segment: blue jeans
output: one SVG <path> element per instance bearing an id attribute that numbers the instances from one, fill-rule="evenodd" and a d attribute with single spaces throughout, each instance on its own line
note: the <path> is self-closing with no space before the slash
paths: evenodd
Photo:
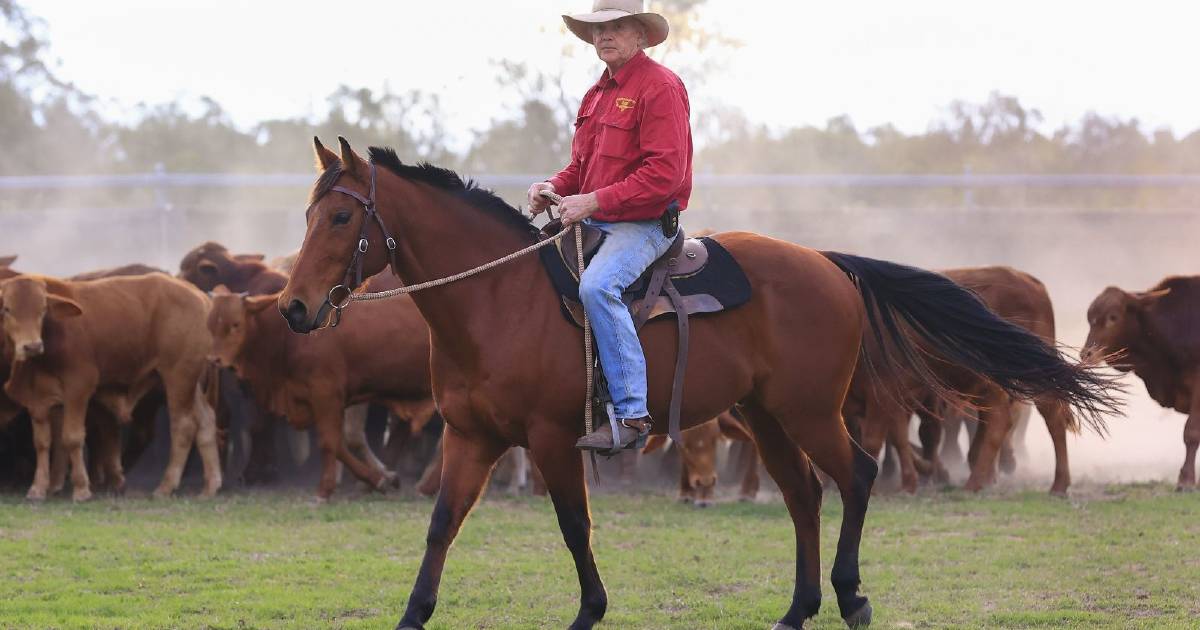
<path id="1" fill-rule="evenodd" d="M 594 332 L 599 356 L 612 398 L 616 419 L 632 419 L 647 416 L 647 382 L 645 357 L 630 314 L 621 297 L 623 290 L 635 282 L 653 262 L 669 249 L 672 240 L 664 236 L 658 220 L 632 222 L 605 222 L 586 219 L 587 223 L 603 231 L 608 236 L 581 276 L 579 291 L 580 297 Z"/>

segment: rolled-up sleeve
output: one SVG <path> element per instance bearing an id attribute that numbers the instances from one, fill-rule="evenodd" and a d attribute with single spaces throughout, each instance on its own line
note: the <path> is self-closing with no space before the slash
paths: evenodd
<path id="1" fill-rule="evenodd" d="M 690 142 L 690 120 L 686 95 L 680 86 L 663 83 L 650 88 L 643 96 L 638 142 L 642 157 L 640 165 L 621 181 L 596 191 L 599 207 L 608 213 L 621 216 L 625 208 L 664 208 L 682 184 L 686 175 Z M 654 217 L 621 217 L 627 221 Z M 565 177 L 561 180 L 565 183 L 571 180 Z"/>
<path id="2" fill-rule="evenodd" d="M 554 187 L 556 193 L 562 196 L 567 196 L 577 194 L 580 189 L 580 159 L 576 150 L 573 149 L 571 161 L 566 167 L 547 181 Z"/>

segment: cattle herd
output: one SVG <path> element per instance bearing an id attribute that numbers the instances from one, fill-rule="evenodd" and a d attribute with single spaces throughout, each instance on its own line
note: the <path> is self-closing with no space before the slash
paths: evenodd
<path id="1" fill-rule="evenodd" d="M 98 491 L 123 492 L 126 473 L 153 441 L 156 416 L 166 411 L 170 450 L 154 495 L 166 498 L 177 491 L 193 445 L 202 464 L 202 496 L 208 497 L 233 484 L 262 482 L 278 475 L 277 426 L 311 429 L 319 459 L 317 501 L 331 497 L 345 468 L 374 491 L 398 486 L 397 466 L 416 472 L 418 492 L 435 494 L 442 469 L 439 448 L 414 448 L 415 438 L 441 430 L 431 391 L 429 329 L 409 297 L 363 302 L 347 310 L 341 325 L 306 335 L 293 334 L 276 306 L 294 256 L 268 262 L 259 254 L 234 254 L 212 241 L 187 252 L 176 275 L 141 265 L 89 272 L 63 279 L 21 272 L 15 256 L 0 258 L 0 310 L 3 320 L 0 361 L 0 486 L 27 487 L 27 499 L 39 502 L 70 487 L 72 500 L 85 501 Z M 938 378 L 967 401 L 958 407 L 900 375 L 901 394 L 879 385 L 861 360 L 843 410 L 848 427 L 867 451 L 898 465 L 900 488 L 911 493 L 923 479 L 946 484 L 950 465 L 968 465 L 966 488 L 977 491 L 995 482 L 997 471 L 1013 471 L 1031 406 L 1037 408 L 1052 439 L 1056 459 L 1051 493 L 1064 494 L 1071 483 L 1066 436 L 1083 425 L 1063 402 L 1050 399 L 1022 400 L 950 363 L 934 363 Z M 1189 415 L 1184 431 L 1185 459 L 1177 481 L 1180 489 L 1194 488 L 1200 429 L 1200 276 L 1175 276 L 1139 293 L 1110 287 L 1097 296 L 1086 313 L 1090 331 L 1082 355 L 1085 362 L 1104 362 L 1122 372 L 1134 371 L 1158 404 Z M 752 499 L 758 491 L 758 463 L 751 435 L 736 407 L 684 433 L 682 445 L 655 436 L 644 450 L 678 452 L 680 499 L 706 506 L 714 499 L 718 454 L 735 455 L 741 499 Z M 944 270 L 942 274 L 973 290 L 996 313 L 1053 345 L 1056 333 L 1051 299 L 1044 285 L 1031 275 L 1006 267 Z M 399 285 L 387 271 L 369 280 L 368 290 L 385 290 Z M 958 432 L 963 424 L 973 430 L 965 463 L 958 447 Z M 525 480 L 527 460 L 515 451 L 512 480 Z M 368 404 L 386 419 L 368 432 Z M 909 442 L 915 415 L 918 443 Z M 863 354 L 879 352 L 867 338 Z M 234 442 L 243 453 L 233 468 Z"/>

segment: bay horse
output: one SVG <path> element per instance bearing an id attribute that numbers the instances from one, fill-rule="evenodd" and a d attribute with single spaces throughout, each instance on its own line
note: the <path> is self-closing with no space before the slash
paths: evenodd
<path id="1" fill-rule="evenodd" d="M 831 579 L 841 616 L 851 628 L 870 624 L 871 606 L 860 593 L 859 546 L 877 464 L 849 435 L 840 413 L 866 329 L 899 350 L 884 361 L 920 360 L 924 347 L 992 378 L 1011 391 L 1050 391 L 1092 410 L 1112 405 L 1091 371 L 1065 362 L 1055 349 L 995 316 L 972 294 L 937 274 L 885 262 L 814 250 L 756 234 L 731 231 L 713 237 L 733 255 L 751 281 L 754 296 L 741 307 L 693 319 L 681 426 L 692 427 L 740 402 L 767 469 L 780 488 L 796 531 L 796 573 L 792 604 L 775 628 L 799 628 L 820 606 L 819 515 L 822 491 L 813 464 L 834 479 L 845 508 Z M 430 328 L 432 392 L 445 420 L 443 480 L 431 517 L 423 560 L 398 629 L 422 629 L 433 613 L 449 547 L 480 494 L 497 459 L 511 445 L 526 446 L 545 479 L 567 548 L 573 556 L 581 590 L 580 608 L 571 629 L 591 629 L 604 615 L 609 602 L 590 547 L 591 520 L 582 457 L 573 445 L 583 431 L 584 369 L 582 334 L 560 312 L 558 295 L 537 256 L 524 256 L 498 269 L 411 294 Z M 491 193 L 443 168 L 403 164 L 391 149 L 372 147 L 366 162 L 340 137 L 340 156 L 314 141 L 319 172 L 306 212 L 307 230 L 295 266 L 277 305 L 295 332 L 308 333 L 335 317 L 332 288 L 355 285 L 389 265 L 406 286 L 442 278 L 497 259 L 535 243 L 537 231 L 530 219 Z M 651 321 L 640 331 L 647 359 L 650 411 L 655 418 L 666 418 L 676 351 L 675 324 L 671 319 Z M 380 339 L 379 352 L 389 352 L 386 339 Z"/>

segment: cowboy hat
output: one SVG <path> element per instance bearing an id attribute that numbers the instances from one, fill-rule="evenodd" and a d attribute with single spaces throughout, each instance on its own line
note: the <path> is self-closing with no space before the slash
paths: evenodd
<path id="1" fill-rule="evenodd" d="M 661 15 L 644 11 L 644 0 L 593 0 L 593 12 L 585 14 L 567 15 L 562 16 L 567 28 L 578 37 L 589 44 L 593 43 L 591 24 L 610 22 L 631 15 L 645 26 L 647 38 L 646 47 L 653 47 L 666 40 L 669 30 L 669 25 L 666 19 Z"/>

